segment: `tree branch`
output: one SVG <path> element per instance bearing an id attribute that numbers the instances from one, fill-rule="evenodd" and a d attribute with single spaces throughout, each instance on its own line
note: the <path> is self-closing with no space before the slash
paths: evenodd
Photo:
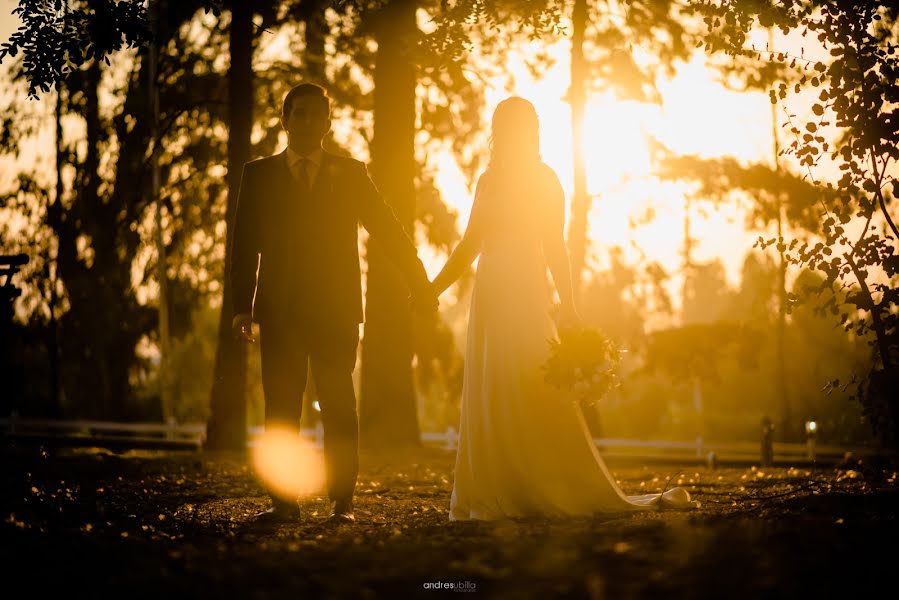
<path id="1" fill-rule="evenodd" d="M 889 344 L 886 335 L 886 331 L 880 313 L 880 306 L 875 302 L 872 294 L 867 284 L 865 276 L 858 267 L 850 253 L 843 253 L 846 260 L 856 277 L 863 293 L 867 296 L 870 301 L 870 308 L 876 340 L 884 369 L 891 369 L 892 365 L 889 354 Z"/>
<path id="2" fill-rule="evenodd" d="M 878 174 L 875 151 L 871 147 L 870 152 L 872 167 L 877 178 L 875 182 L 875 191 L 881 211 L 883 214 L 887 223 L 892 231 L 895 239 L 899 240 L 899 231 L 893 222 L 887 210 L 883 196 L 881 186 L 881 182 L 886 169 L 888 158 L 884 160 L 884 168 L 882 173 Z"/>

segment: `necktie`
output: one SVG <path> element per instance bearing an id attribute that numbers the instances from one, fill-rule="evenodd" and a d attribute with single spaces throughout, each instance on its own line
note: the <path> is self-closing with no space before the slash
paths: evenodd
<path id="1" fill-rule="evenodd" d="M 311 183 L 309 180 L 309 166 L 310 160 L 304 157 L 297 162 L 296 171 L 301 184 L 305 188 L 311 188 Z"/>

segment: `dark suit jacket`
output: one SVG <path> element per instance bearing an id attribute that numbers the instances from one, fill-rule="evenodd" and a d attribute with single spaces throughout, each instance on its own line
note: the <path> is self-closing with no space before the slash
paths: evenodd
<path id="1" fill-rule="evenodd" d="M 244 166 L 236 210 L 230 269 L 234 313 L 252 313 L 255 321 L 310 324 L 324 331 L 357 326 L 363 320 L 358 242 L 358 224 L 365 226 L 372 240 L 382 245 L 414 290 L 427 284 L 427 275 L 411 240 L 372 182 L 363 163 L 324 152 L 318 174 L 311 190 L 304 190 L 292 176 L 283 153 L 249 162 Z"/>

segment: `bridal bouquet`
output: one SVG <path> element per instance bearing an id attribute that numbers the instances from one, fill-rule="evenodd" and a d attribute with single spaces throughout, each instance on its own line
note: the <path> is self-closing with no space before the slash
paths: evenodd
<path id="1" fill-rule="evenodd" d="M 586 328 L 562 329 L 559 334 L 559 340 L 550 340 L 550 356 L 544 365 L 545 381 L 558 388 L 573 391 L 579 400 L 591 405 L 599 401 L 612 389 L 618 385 L 616 372 L 620 357 L 620 352 L 606 335 L 599 330 Z"/>

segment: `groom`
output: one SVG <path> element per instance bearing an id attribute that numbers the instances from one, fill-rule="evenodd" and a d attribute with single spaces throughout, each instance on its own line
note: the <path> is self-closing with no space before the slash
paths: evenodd
<path id="1" fill-rule="evenodd" d="M 331 127 L 330 100 L 324 88 L 307 82 L 291 89 L 283 101 L 281 123 L 289 138 L 286 151 L 244 165 L 236 211 L 230 273 L 233 290 L 234 333 L 252 343 L 251 321 L 259 322 L 266 428 L 283 425 L 298 431 L 308 364 L 318 390 L 324 431 L 324 453 L 331 522 L 354 522 L 353 496 L 358 470 L 358 422 L 352 377 L 362 319 L 361 282 L 357 234 L 360 221 L 374 241 L 382 245 L 405 277 L 417 308 L 435 312 L 437 301 L 415 247 L 371 181 L 362 162 L 325 153 L 320 143 Z M 272 507 L 257 516 L 263 519 L 299 519 L 299 504 L 272 495 Z"/>

